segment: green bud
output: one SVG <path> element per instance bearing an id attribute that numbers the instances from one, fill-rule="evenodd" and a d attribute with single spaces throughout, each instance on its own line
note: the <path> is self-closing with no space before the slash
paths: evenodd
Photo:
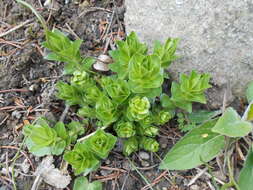
<path id="1" fill-rule="evenodd" d="M 79 175 L 79 174 L 88 170 L 89 171 L 93 168 L 99 164 L 99 162 L 95 157 L 88 149 L 87 145 L 84 143 L 77 143 L 72 151 L 69 151 L 64 154 L 64 160 L 66 160 L 72 167 L 75 171 L 75 175 Z"/>
<path id="2" fill-rule="evenodd" d="M 142 97 L 136 96 L 130 100 L 128 109 L 127 114 L 128 118 L 132 120 L 137 120 L 135 121 L 141 120 L 148 116 L 149 114 L 150 103 L 147 97 Z"/>
<path id="3" fill-rule="evenodd" d="M 134 136 L 132 137 L 131 137 L 125 141 L 123 143 L 124 147 L 123 145 L 123 154 L 126 156 L 128 156 L 132 153 L 137 151 L 139 147 L 138 146 L 138 142 L 136 137 Z"/>
<path id="4" fill-rule="evenodd" d="M 146 136 L 153 137 L 157 135 L 159 130 L 158 127 L 151 125 L 139 125 L 137 128 L 137 134 L 142 136 Z"/>
<path id="5" fill-rule="evenodd" d="M 160 110 L 156 116 L 156 123 L 160 125 L 162 125 L 169 121 L 172 117 L 173 117 L 171 113 L 167 111 L 163 111 L 163 109 L 161 112 Z"/>
<path id="6" fill-rule="evenodd" d="M 128 138 L 135 135 L 135 125 L 134 127 L 133 123 L 129 122 L 121 121 L 117 123 L 114 128 L 118 136 L 118 137 L 123 138 Z"/>
<path id="7" fill-rule="evenodd" d="M 140 125 L 146 125 L 144 126 L 151 125 L 153 122 L 153 117 L 150 115 L 148 115 L 148 116 L 144 118 L 144 119 L 139 121 Z"/>
<path id="8" fill-rule="evenodd" d="M 159 144 L 155 139 L 147 137 L 141 137 L 139 145 L 140 147 L 141 148 L 147 151 L 153 152 L 157 152 L 159 149 Z"/>
<path id="9" fill-rule="evenodd" d="M 89 79 L 89 78 L 88 74 L 84 71 L 75 71 L 73 74 L 73 76 L 71 80 L 71 84 L 72 84 L 85 87 Z"/>
<path id="10" fill-rule="evenodd" d="M 97 130 L 95 134 L 89 137 L 86 141 L 87 141 L 87 145 L 92 152 L 99 157 L 103 159 L 107 157 L 110 151 L 114 146 L 116 142 L 117 138 L 112 135 L 108 133 L 106 133 L 102 130 L 100 129 L 98 130 Z"/>

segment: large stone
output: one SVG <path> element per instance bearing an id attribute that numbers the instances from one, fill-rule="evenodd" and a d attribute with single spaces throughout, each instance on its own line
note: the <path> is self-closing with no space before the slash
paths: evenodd
<path id="1" fill-rule="evenodd" d="M 243 96 L 245 91 L 245 87 L 248 82 L 253 79 L 253 0 L 144 0 L 125 0 L 127 10 L 125 16 L 125 20 L 127 32 L 134 31 L 137 33 L 141 40 L 152 46 L 154 40 L 164 41 L 169 37 L 181 38 L 178 53 L 182 57 L 169 68 L 172 72 L 172 76 L 177 77 L 180 72 L 188 72 L 194 69 L 203 72 L 209 72 L 212 76 L 212 83 L 216 85 L 220 89 L 230 84 L 233 94 L 237 96 Z M 222 92 L 222 90 L 217 90 L 217 92 Z"/>

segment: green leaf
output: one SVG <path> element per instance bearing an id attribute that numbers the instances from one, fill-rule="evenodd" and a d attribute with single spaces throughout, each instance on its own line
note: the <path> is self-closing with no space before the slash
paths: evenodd
<path id="1" fill-rule="evenodd" d="M 249 103 L 253 101 L 253 81 L 252 81 L 248 84 L 246 92 L 246 95 L 248 102 Z"/>
<path id="2" fill-rule="evenodd" d="M 162 69 L 161 64 L 160 58 L 158 56 L 154 55 L 145 56 L 140 54 L 136 54 L 131 58 L 130 62 L 129 71 L 129 82 L 130 88 L 133 93 L 146 93 L 150 91 L 150 89 L 153 89 L 160 88 L 164 80 L 163 75 L 164 70 Z"/>
<path id="3" fill-rule="evenodd" d="M 224 148 L 225 144 L 225 137 L 217 133 L 212 132 L 212 127 L 216 124 L 217 120 L 212 120 L 205 123 L 194 129 L 188 133 L 177 143 L 173 147 L 166 155 L 160 165 L 160 169 L 179 170 L 184 170 L 194 168 L 202 164 L 211 160 L 218 155 L 220 151 Z"/>
<path id="4" fill-rule="evenodd" d="M 94 108 L 87 106 L 86 107 L 85 105 L 81 107 L 78 111 L 78 115 L 82 117 L 90 118 L 91 119 L 96 118 L 96 112 Z"/>
<path id="5" fill-rule="evenodd" d="M 143 136 L 154 137 L 158 134 L 159 130 L 156 126 L 150 125 L 138 125 L 137 128 L 137 134 Z"/>
<path id="6" fill-rule="evenodd" d="M 57 81 L 56 87 L 58 91 L 57 96 L 60 99 L 65 100 L 67 104 L 71 105 L 75 105 L 79 104 L 80 105 L 84 104 L 84 95 L 82 91 L 80 91 L 80 89 L 74 86 L 68 84 L 61 81 L 59 81 L 58 83 Z"/>
<path id="7" fill-rule="evenodd" d="M 55 126 L 54 127 L 54 128 L 56 132 L 58 137 L 62 138 L 64 140 L 68 139 L 69 137 L 64 124 L 63 122 L 57 122 Z"/>
<path id="8" fill-rule="evenodd" d="M 46 33 L 46 41 L 41 44 L 52 52 L 51 53 L 45 57 L 46 59 L 63 62 L 67 63 L 64 73 L 67 74 L 71 74 L 76 70 L 81 68 L 80 62 L 81 63 L 82 62 L 82 58 L 80 54 L 80 48 L 82 41 L 83 40 L 79 40 L 71 41 L 67 36 L 66 38 L 65 34 L 56 29 L 52 31 L 47 30 Z"/>
<path id="9" fill-rule="evenodd" d="M 123 154 L 126 156 L 128 156 L 134 152 L 136 152 L 139 148 L 139 144 L 136 136 L 134 136 L 127 139 L 128 140 L 123 141 Z"/>
<path id="10" fill-rule="evenodd" d="M 30 152 L 34 155 L 40 157 L 42 157 L 46 155 L 50 155 L 52 154 L 51 152 L 51 148 L 49 147 L 41 147 L 35 144 L 31 139 L 31 138 L 28 137 L 25 141 L 25 143 L 29 151 Z"/>
<path id="11" fill-rule="evenodd" d="M 57 140 L 56 144 L 51 147 L 51 151 L 53 155 L 61 155 L 64 151 L 66 147 L 66 141 L 62 140 L 58 141 Z"/>
<path id="12" fill-rule="evenodd" d="M 252 146 L 249 150 L 247 157 L 247 158 L 241 171 L 240 172 L 238 184 L 241 190 L 252 190 L 253 184 L 253 155 Z"/>
<path id="13" fill-rule="evenodd" d="M 176 106 L 189 112 L 193 111 L 192 110 L 192 102 L 197 102 L 205 104 L 206 103 L 206 99 L 204 93 L 205 90 L 211 87 L 209 83 L 210 77 L 208 74 L 199 74 L 195 71 L 192 71 L 190 75 L 188 76 L 184 74 L 180 75 L 180 83 L 172 82 L 171 91 L 171 95 L 172 93 L 171 99 L 174 103 Z"/>
<path id="14" fill-rule="evenodd" d="M 126 100 L 129 96 L 130 95 L 130 91 L 129 86 L 126 80 L 124 80 L 114 77 L 110 76 L 112 77 L 103 77 L 102 80 L 102 85 L 105 90 L 115 103 L 120 104 Z"/>
<path id="15" fill-rule="evenodd" d="M 82 176 L 81 176 L 77 178 L 76 178 L 74 182 L 74 186 L 73 190 L 85 190 L 83 189 L 88 190 L 102 190 L 102 183 L 99 181 L 94 181 L 91 183 L 89 183 L 86 177 Z"/>
<path id="16" fill-rule="evenodd" d="M 56 141 L 57 135 L 55 131 L 47 125 L 42 126 L 38 125 L 34 125 L 31 135 L 29 136 L 33 142 L 37 145 L 44 147 L 49 146 L 55 143 Z"/>
<path id="17" fill-rule="evenodd" d="M 162 67 L 166 68 L 167 67 L 171 64 L 171 62 L 177 59 L 178 58 L 175 54 L 177 47 L 177 46 L 179 39 L 174 39 L 168 38 L 164 45 L 157 41 L 155 44 L 154 49 L 154 54 L 158 55 L 160 57 L 161 61 L 161 63 Z"/>
<path id="18" fill-rule="evenodd" d="M 131 58 L 137 53 L 142 55 L 146 55 L 147 51 L 147 46 L 144 44 L 140 43 L 138 39 L 136 34 L 133 32 L 131 32 L 130 35 L 128 35 L 125 41 L 118 41 L 117 44 L 118 47 L 117 50 L 110 51 L 109 53 L 110 55 L 113 59 L 114 63 L 109 65 L 110 69 L 114 72 L 116 72 L 121 79 L 128 78 L 129 68 L 129 63 Z"/>
<path id="19" fill-rule="evenodd" d="M 252 129 L 252 125 L 250 122 L 244 121 L 241 118 L 238 114 L 233 108 L 229 107 L 229 109 L 228 107 L 222 116 L 221 116 L 216 124 L 212 130 L 214 132 L 231 137 L 243 137 L 247 135 Z"/>
<path id="20" fill-rule="evenodd" d="M 100 97 L 96 104 L 95 108 L 96 110 L 96 117 L 103 122 L 104 125 L 106 126 L 110 124 L 118 119 L 119 111 L 117 109 L 117 105 L 114 104 L 111 99 L 106 96 L 101 96 L 103 97 Z"/>
<path id="21" fill-rule="evenodd" d="M 147 137 L 141 137 L 139 141 L 139 148 L 143 149 L 150 152 L 157 152 L 159 149 L 159 144 L 155 139 Z"/>
<path id="22" fill-rule="evenodd" d="M 175 107 L 175 106 L 172 101 L 171 101 L 169 96 L 167 94 L 163 93 L 162 95 L 161 93 L 160 99 L 162 107 L 170 109 L 174 109 Z"/>
<path id="23" fill-rule="evenodd" d="M 127 109 L 127 116 L 130 121 L 134 121 L 132 120 L 138 121 L 143 119 L 149 115 L 150 103 L 147 97 L 134 96 L 136 97 L 132 98 L 129 102 L 129 105 Z"/>
<path id="24" fill-rule="evenodd" d="M 136 133 L 134 124 L 132 122 L 124 121 L 119 121 L 118 123 L 114 125 L 114 129 L 116 132 L 118 137 L 123 138 L 128 138 L 135 135 L 135 133 Z"/>
<path id="25" fill-rule="evenodd" d="M 221 111 L 219 110 L 215 111 L 199 110 L 200 111 L 193 112 L 191 113 L 187 116 L 189 120 L 191 123 L 200 124 L 213 118 L 219 115 L 220 113 L 221 115 Z"/>
<path id="26" fill-rule="evenodd" d="M 86 124 L 81 123 L 76 121 L 72 121 L 68 124 L 67 125 L 68 131 L 70 139 L 71 142 L 74 143 L 79 135 L 83 135 L 85 133 L 86 129 L 87 128 L 84 128 Z"/>
<path id="27" fill-rule="evenodd" d="M 75 175 L 80 175 L 78 174 L 84 173 L 84 175 L 86 175 L 90 172 L 96 169 L 99 165 L 99 160 L 89 151 L 89 147 L 85 143 L 77 143 L 72 151 L 69 151 L 65 153 L 63 158 L 70 164 L 75 171 Z"/>
<path id="28" fill-rule="evenodd" d="M 107 157 L 109 153 L 114 146 L 117 140 L 117 138 L 109 133 L 107 133 L 100 129 L 98 129 L 95 133 L 95 134 L 89 137 L 86 141 L 87 147 L 89 147 L 89 150 L 94 153 L 98 157 L 103 159 Z"/>

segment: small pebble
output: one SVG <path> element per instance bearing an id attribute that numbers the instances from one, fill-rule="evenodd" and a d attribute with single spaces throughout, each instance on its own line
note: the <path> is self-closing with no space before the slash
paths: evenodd
<path id="1" fill-rule="evenodd" d="M 30 91 L 36 91 L 38 88 L 39 87 L 38 84 L 32 84 L 29 88 Z"/>
<path id="2" fill-rule="evenodd" d="M 100 170 L 100 172 L 102 176 L 106 176 L 112 173 L 112 170 Z"/>
<path id="3" fill-rule="evenodd" d="M 22 115 L 19 111 L 15 110 L 16 111 L 13 111 L 11 115 L 12 115 L 13 118 L 20 119 Z"/>
<path id="4" fill-rule="evenodd" d="M 21 165 L 22 172 L 23 171 L 26 175 L 28 173 L 30 169 L 30 165 L 27 159 L 25 159 Z"/>
<path id="5" fill-rule="evenodd" d="M 195 184 L 195 185 L 190 186 L 190 190 L 200 190 L 199 186 Z"/>
<path id="6" fill-rule="evenodd" d="M 148 160 L 150 159 L 150 156 L 147 152 L 141 151 L 139 152 L 139 156 L 141 159 Z"/>
<path id="7" fill-rule="evenodd" d="M 105 162 L 108 166 L 111 162 L 108 158 Z"/>
<path id="8" fill-rule="evenodd" d="M 150 165 L 150 163 L 146 161 L 141 161 L 141 165 L 144 167 L 149 167 Z"/>
<path id="9" fill-rule="evenodd" d="M 124 161 L 122 165 L 122 168 L 126 170 L 130 170 L 131 168 L 131 166 L 129 162 L 128 161 Z"/>

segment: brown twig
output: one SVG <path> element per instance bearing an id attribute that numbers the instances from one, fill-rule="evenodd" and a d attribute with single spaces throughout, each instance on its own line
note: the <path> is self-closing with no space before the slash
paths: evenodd
<path id="1" fill-rule="evenodd" d="M 165 171 L 162 173 L 156 178 L 155 179 L 152 183 L 145 186 L 141 188 L 141 190 L 145 190 L 149 189 L 149 188 L 154 186 L 155 184 L 159 183 L 162 178 L 166 175 L 167 175 L 167 172 L 169 171 Z"/>
<path id="2" fill-rule="evenodd" d="M 28 161 L 31 166 L 32 170 L 34 171 L 35 169 L 32 162 L 28 156 L 24 151 L 20 151 L 20 152 Z M 19 148 L 12 146 L 0 146 L 0 148 L 7 149 L 12 149 L 19 150 Z"/>
<path id="3" fill-rule="evenodd" d="M 26 25 L 27 24 L 28 24 L 34 20 L 32 19 L 28 19 L 30 20 L 27 20 L 20 24 L 7 31 L 0 34 L 0 37 L 2 37 L 9 34 L 22 27 Z"/>
<path id="4" fill-rule="evenodd" d="M 29 92 L 29 90 L 27 89 L 8 89 L 4 90 L 0 90 L 0 93 L 4 93 L 15 92 Z"/>

